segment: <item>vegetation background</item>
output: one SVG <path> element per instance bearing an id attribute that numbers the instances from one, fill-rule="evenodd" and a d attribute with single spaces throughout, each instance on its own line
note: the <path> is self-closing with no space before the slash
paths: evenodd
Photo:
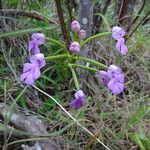
<path id="1" fill-rule="evenodd" d="M 106 149 L 101 145 L 95 139 L 98 138 L 112 150 L 149 150 L 150 148 L 150 54 L 150 0 L 61 0 L 0 0 L 0 149 L 5 150 L 35 149 L 39 146 L 45 150 L 57 149 L 68 150 L 101 150 Z M 57 62 L 47 62 L 46 66 L 43 70 L 40 79 L 36 81 L 35 85 L 53 97 L 73 116 L 85 127 L 95 135 L 92 137 L 69 117 L 52 100 L 33 87 L 26 87 L 21 84 L 19 80 L 23 64 L 28 58 L 28 44 L 31 34 L 35 32 L 42 32 L 48 37 L 64 42 L 61 27 L 59 23 L 61 20 L 57 11 L 56 2 L 61 4 L 67 32 L 71 34 L 70 29 L 70 24 L 73 19 L 79 20 L 83 28 L 87 31 L 88 36 L 108 31 L 114 26 L 118 25 L 123 27 L 127 32 L 126 40 L 129 50 L 127 56 L 123 57 L 115 50 L 114 41 L 111 37 L 97 39 L 86 45 L 81 55 L 92 58 L 107 65 L 116 64 L 122 68 L 125 74 L 126 82 L 126 90 L 121 94 L 117 96 L 112 94 L 95 78 L 94 74 L 90 73 L 86 74 L 82 71 L 78 70 L 80 79 L 86 93 L 90 97 L 85 101 L 83 109 L 75 110 L 68 105 L 73 98 L 74 86 L 70 72 L 61 60 Z M 50 42 L 46 42 L 41 48 L 42 51 L 46 56 L 51 55 L 61 54 L 64 49 Z M 82 19 L 88 16 L 88 26 L 82 25 Z M 35 133 L 44 135 L 35 135 Z"/>

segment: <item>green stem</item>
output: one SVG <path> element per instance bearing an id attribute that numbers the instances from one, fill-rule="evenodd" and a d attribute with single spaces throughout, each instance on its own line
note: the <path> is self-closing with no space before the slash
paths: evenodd
<path id="1" fill-rule="evenodd" d="M 109 68 L 105 65 L 96 61 L 92 59 L 87 58 L 79 56 L 78 59 L 81 60 L 92 63 L 93 64 L 103 69 L 107 69 Z"/>
<path id="2" fill-rule="evenodd" d="M 102 33 L 91 36 L 82 42 L 80 46 L 82 48 L 85 44 L 94 39 L 97 38 L 103 37 L 111 34 L 113 32 L 104 32 L 106 33 Z"/>
<path id="3" fill-rule="evenodd" d="M 80 88 L 76 74 L 74 70 L 70 64 L 68 65 L 71 70 L 74 81 L 75 85 L 78 91 Z"/>
<path id="4" fill-rule="evenodd" d="M 59 46 L 67 50 L 67 47 L 65 46 L 66 45 L 54 39 L 46 37 L 45 39 L 50 42 Z"/>
<path id="5" fill-rule="evenodd" d="M 93 72 L 99 72 L 97 69 L 86 66 L 81 65 L 77 64 L 69 64 L 70 66 L 77 67 L 82 69 L 89 70 Z"/>
<path id="6" fill-rule="evenodd" d="M 46 60 L 55 60 L 64 58 L 68 58 L 72 56 L 71 55 L 65 54 L 60 54 L 62 55 L 50 56 L 46 57 Z"/>

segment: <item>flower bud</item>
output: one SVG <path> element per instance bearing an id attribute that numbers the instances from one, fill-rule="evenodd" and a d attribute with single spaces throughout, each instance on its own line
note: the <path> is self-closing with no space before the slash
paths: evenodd
<path id="1" fill-rule="evenodd" d="M 82 40 L 83 39 L 86 37 L 86 31 L 84 30 L 80 30 L 79 32 L 79 36 Z"/>
<path id="2" fill-rule="evenodd" d="M 80 51 L 80 46 L 78 42 L 75 42 L 71 43 L 71 44 L 69 48 L 70 52 L 75 53 L 79 53 Z"/>
<path id="3" fill-rule="evenodd" d="M 80 27 L 81 29 L 79 22 L 75 20 L 71 23 L 71 30 L 75 32 L 76 32 L 80 31 Z"/>

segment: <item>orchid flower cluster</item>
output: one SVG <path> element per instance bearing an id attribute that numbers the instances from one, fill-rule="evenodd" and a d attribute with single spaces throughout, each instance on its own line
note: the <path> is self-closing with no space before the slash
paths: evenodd
<path id="1" fill-rule="evenodd" d="M 117 40 L 116 48 L 122 55 L 126 54 L 128 50 L 126 45 L 125 44 L 123 36 L 125 35 L 125 31 L 120 27 L 113 27 L 111 32 L 102 33 L 88 37 L 86 40 L 86 31 L 82 29 L 78 21 L 74 20 L 71 24 L 71 29 L 73 32 L 73 42 L 70 44 L 69 51 L 64 44 L 54 39 L 49 38 L 45 38 L 45 35 L 41 33 L 35 33 L 32 35 L 32 39 L 29 43 L 29 47 L 28 47 L 31 54 L 31 57 L 29 58 L 29 62 L 25 63 L 23 67 L 23 72 L 21 76 L 21 81 L 26 84 L 30 86 L 34 84 L 35 80 L 36 80 L 40 77 L 41 73 L 40 69 L 45 66 L 45 59 L 44 55 L 40 52 L 40 50 L 39 46 L 43 44 L 44 44 L 45 39 L 55 44 L 57 44 L 63 48 L 66 48 L 66 53 L 64 54 L 54 56 L 50 56 L 46 57 L 46 60 L 57 60 L 60 58 L 68 59 L 68 64 L 66 65 L 70 68 L 75 84 L 77 90 L 74 95 L 75 99 L 71 101 L 69 105 L 77 109 L 81 108 L 87 96 L 85 94 L 80 88 L 77 77 L 74 67 L 77 67 L 95 72 L 97 77 L 101 79 L 104 86 L 107 86 L 110 91 L 114 94 L 120 94 L 124 89 L 125 88 L 124 84 L 125 78 L 124 80 L 124 75 L 121 68 L 113 64 L 108 67 L 105 65 L 92 59 L 86 58 L 79 55 L 80 51 L 85 44 L 94 38 L 106 36 L 112 34 L 112 37 L 116 40 Z M 81 65 L 76 63 L 76 60 L 80 60 L 88 62 L 98 67 L 102 68 L 102 70 L 98 70 L 94 68 Z M 75 60 L 75 63 L 71 63 L 74 62 Z"/>

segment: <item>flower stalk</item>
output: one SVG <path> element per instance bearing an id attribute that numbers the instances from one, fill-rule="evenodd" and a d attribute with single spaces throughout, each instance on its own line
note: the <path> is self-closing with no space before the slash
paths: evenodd
<path id="1" fill-rule="evenodd" d="M 65 46 L 66 45 L 54 39 L 46 37 L 45 40 L 46 40 L 61 47 L 62 47 L 62 48 L 67 50 L 67 47 Z"/>
<path id="2" fill-rule="evenodd" d="M 103 69 L 107 69 L 108 67 L 105 65 L 96 61 L 92 59 L 87 58 L 79 56 L 78 59 L 81 60 L 88 62 L 90 62 L 90 63 L 99 67 Z"/>
<path id="3" fill-rule="evenodd" d="M 71 70 L 74 81 L 76 89 L 79 90 L 80 88 L 79 84 L 76 73 L 75 72 L 71 65 L 69 64 L 68 66 Z"/>
<path id="4" fill-rule="evenodd" d="M 57 60 L 60 59 L 73 57 L 71 55 L 67 54 L 60 54 L 62 55 L 50 56 L 46 57 L 46 60 Z"/>
<path id="5" fill-rule="evenodd" d="M 87 43 L 92 40 L 96 38 L 98 38 L 110 35 L 112 33 L 110 32 L 104 32 L 106 33 L 102 33 L 91 36 L 85 40 L 81 43 L 81 48 Z"/>
<path id="6" fill-rule="evenodd" d="M 100 71 L 96 69 L 91 67 L 81 65 L 77 64 L 69 64 L 70 66 L 75 67 L 76 67 L 87 70 L 97 73 Z"/>

